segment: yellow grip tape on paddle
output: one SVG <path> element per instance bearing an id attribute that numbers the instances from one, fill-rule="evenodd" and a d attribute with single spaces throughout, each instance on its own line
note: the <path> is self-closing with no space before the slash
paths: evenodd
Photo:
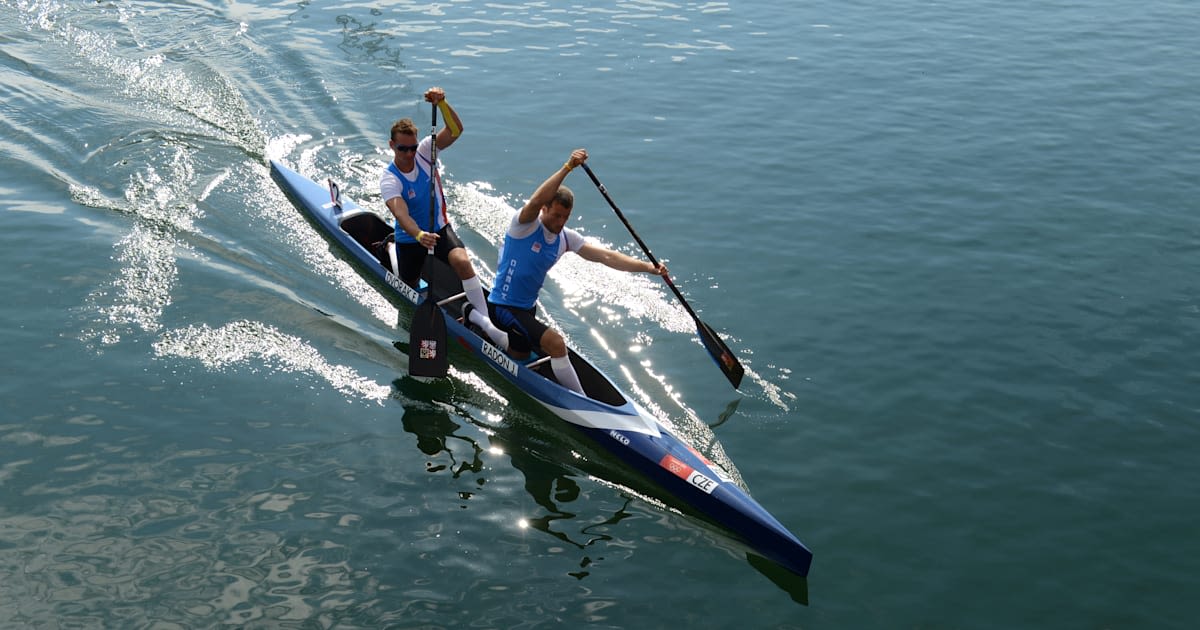
<path id="1" fill-rule="evenodd" d="M 438 102 L 438 107 L 442 114 L 447 128 L 450 129 L 452 136 L 456 138 L 460 136 L 462 131 L 455 118 L 446 100 L 443 99 Z"/>

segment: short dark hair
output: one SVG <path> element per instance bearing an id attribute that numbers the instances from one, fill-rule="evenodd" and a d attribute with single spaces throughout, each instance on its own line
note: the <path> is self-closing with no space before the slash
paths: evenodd
<path id="1" fill-rule="evenodd" d="M 561 185 L 556 192 L 551 201 L 552 203 L 556 201 L 567 210 L 571 210 L 573 208 L 574 196 L 572 190 L 565 185 Z"/>

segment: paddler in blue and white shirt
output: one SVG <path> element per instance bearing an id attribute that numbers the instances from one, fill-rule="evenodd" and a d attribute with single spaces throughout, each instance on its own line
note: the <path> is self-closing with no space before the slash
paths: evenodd
<path id="1" fill-rule="evenodd" d="M 509 333 L 511 355 L 520 360 L 529 356 L 533 340 L 549 355 L 553 373 L 560 384 L 581 394 L 583 389 L 568 357 L 566 344 L 561 334 L 535 318 L 535 303 L 549 271 L 567 251 L 574 252 L 586 260 L 601 263 L 618 271 L 650 273 L 666 277 L 668 270 L 663 264 L 656 265 L 586 241 L 579 232 L 566 226 L 574 204 L 573 192 L 561 183 L 570 171 L 587 160 L 587 150 L 577 148 L 563 166 L 540 185 L 522 208 L 513 216 L 500 251 L 497 275 L 488 300 L 492 319 Z"/>
<path id="2" fill-rule="evenodd" d="M 418 129 L 411 119 L 405 117 L 393 123 L 388 142 L 395 155 L 381 175 L 380 186 L 381 196 L 395 219 L 395 240 L 401 280 L 416 289 L 428 250 L 433 249 L 435 256 L 448 264 L 461 281 L 469 303 L 475 309 L 463 309 L 470 321 L 481 328 L 495 344 L 503 350 L 508 348 L 508 335 L 493 324 L 486 316 L 487 303 L 479 280 L 461 241 L 448 221 L 444 194 L 440 177 L 434 182 L 431 173 L 432 142 L 429 135 L 417 141 Z M 436 134 L 437 150 L 444 150 L 456 142 L 463 129 L 459 116 L 446 100 L 442 87 L 431 87 L 424 95 L 425 100 L 437 106 L 443 115 L 445 126 Z M 430 225 L 431 194 L 436 200 L 435 225 Z"/>

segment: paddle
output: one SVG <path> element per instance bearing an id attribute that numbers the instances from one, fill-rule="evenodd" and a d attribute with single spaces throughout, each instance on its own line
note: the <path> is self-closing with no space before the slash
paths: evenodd
<path id="1" fill-rule="evenodd" d="M 711 327 L 701 320 L 675 285 L 669 276 L 663 276 L 667 284 L 697 325 L 697 331 L 704 347 L 734 387 L 739 388 L 745 370 L 732 352 Z M 587 164 L 580 164 L 652 263 L 658 265 L 658 261 L 611 198 L 604 186 L 598 179 Z"/>
<path id="2" fill-rule="evenodd" d="M 411 324 L 409 351 L 409 372 L 410 376 L 431 377 L 445 377 L 448 372 L 448 352 L 446 324 L 434 293 L 433 280 L 435 275 L 434 270 L 427 266 L 433 263 L 426 262 L 427 289 L 425 298 L 417 308 Z M 430 230 L 436 230 L 437 158 L 437 107 L 434 103 L 432 113 L 430 187 Z M 432 258 L 435 250 L 431 247 L 428 251 L 428 258 Z"/>

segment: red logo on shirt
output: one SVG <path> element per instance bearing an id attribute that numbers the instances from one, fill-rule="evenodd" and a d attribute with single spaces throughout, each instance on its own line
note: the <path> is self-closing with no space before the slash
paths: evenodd
<path id="1" fill-rule="evenodd" d="M 541 244 L 540 242 L 534 242 L 531 248 L 534 253 L 540 253 L 541 249 L 542 249 Z"/>

